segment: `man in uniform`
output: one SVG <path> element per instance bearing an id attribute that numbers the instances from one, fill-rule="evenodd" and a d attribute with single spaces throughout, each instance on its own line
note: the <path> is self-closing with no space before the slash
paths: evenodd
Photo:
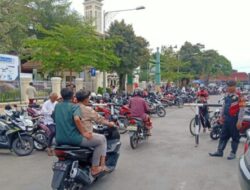
<path id="1" fill-rule="evenodd" d="M 228 81 L 227 84 L 227 93 L 221 113 L 221 117 L 220 121 L 223 125 L 222 131 L 217 151 L 214 153 L 209 153 L 210 156 L 215 157 L 223 157 L 223 152 L 226 146 L 229 139 L 232 138 L 231 146 L 231 150 L 232 148 L 230 155 L 226 158 L 229 160 L 235 159 L 236 157 L 236 153 L 237 151 L 240 138 L 239 132 L 236 126 L 240 126 L 241 124 L 244 111 L 244 107 L 242 106 L 241 99 L 240 94 L 236 94 L 236 82 L 234 81 Z"/>

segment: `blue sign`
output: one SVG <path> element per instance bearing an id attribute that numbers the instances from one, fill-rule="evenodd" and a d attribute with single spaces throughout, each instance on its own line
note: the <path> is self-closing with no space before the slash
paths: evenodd
<path id="1" fill-rule="evenodd" d="M 91 77 L 95 77 L 96 75 L 96 69 L 95 68 L 91 68 L 90 71 L 90 73 Z"/>

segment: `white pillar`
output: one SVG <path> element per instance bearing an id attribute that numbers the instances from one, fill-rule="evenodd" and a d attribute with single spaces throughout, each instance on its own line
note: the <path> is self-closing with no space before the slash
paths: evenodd
<path id="1" fill-rule="evenodd" d="M 51 77 L 52 88 L 52 92 L 53 92 L 57 93 L 60 98 L 61 96 L 60 92 L 61 90 L 61 83 L 62 79 L 59 77 L 53 77 L 52 79 Z"/>
<path id="2" fill-rule="evenodd" d="M 30 82 L 32 82 L 32 76 L 22 76 L 20 77 L 21 93 L 21 100 L 25 102 L 29 101 L 28 100 L 28 97 L 26 93 L 26 89 L 28 88 Z"/>
<path id="3" fill-rule="evenodd" d="M 76 92 L 82 89 L 83 89 L 83 80 L 84 82 L 83 78 L 76 78 L 75 82 L 76 88 Z"/>

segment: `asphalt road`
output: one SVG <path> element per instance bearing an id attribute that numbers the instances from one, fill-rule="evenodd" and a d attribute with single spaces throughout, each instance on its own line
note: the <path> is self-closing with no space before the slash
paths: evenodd
<path id="1" fill-rule="evenodd" d="M 212 141 L 207 133 L 201 134 L 199 147 L 195 149 L 194 142 L 194 137 L 191 136 L 188 128 L 190 119 L 195 115 L 191 108 L 171 108 L 167 110 L 167 116 L 164 118 L 153 118 L 154 125 L 153 136 L 146 142 L 140 145 L 136 150 L 132 150 L 129 144 L 129 138 L 127 134 L 121 136 L 122 146 L 120 159 L 116 171 L 93 184 L 88 190 L 184 190 L 240 190 L 238 176 L 238 159 L 230 161 L 225 158 L 230 153 L 230 143 L 227 147 L 224 158 L 212 158 L 208 156 L 208 152 L 215 151 L 219 141 Z M 0 190 L 49 190 L 52 176 L 51 166 L 56 157 L 48 157 L 45 152 L 38 152 L 34 151 L 32 155 L 27 157 L 18 157 L 5 150 L 0 150 Z M 238 152 L 238 158 L 243 151 L 243 143 L 241 143 Z"/>

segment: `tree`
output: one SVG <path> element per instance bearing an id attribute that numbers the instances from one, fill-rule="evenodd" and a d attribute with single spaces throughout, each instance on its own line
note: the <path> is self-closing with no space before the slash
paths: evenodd
<path id="1" fill-rule="evenodd" d="M 0 3 L 0 52 L 5 53 L 7 53 L 11 51 L 19 52 L 21 50 L 23 39 L 27 38 L 28 36 L 27 32 L 28 20 L 29 16 L 28 15 L 28 10 L 26 6 L 25 7 L 26 1 L 27 0 L 21 0 L 17 1 L 13 0 L 1 0 Z"/>
<path id="2" fill-rule="evenodd" d="M 191 78 L 193 77 L 191 73 L 187 72 L 187 68 L 190 67 L 190 61 L 184 62 L 179 59 L 179 55 L 178 52 L 175 52 L 173 47 L 171 46 L 169 47 L 163 46 L 161 52 L 161 68 L 162 78 L 166 80 L 177 81 L 181 81 L 182 78 L 191 77 Z"/>
<path id="3" fill-rule="evenodd" d="M 179 52 L 179 57 L 182 62 L 190 62 L 190 67 L 185 68 L 184 71 L 192 74 L 198 78 L 203 77 L 205 78 L 205 82 L 208 83 L 211 76 L 215 76 L 219 74 L 224 74 L 229 75 L 232 71 L 232 67 L 230 62 L 227 58 L 222 55 L 220 55 L 217 51 L 210 49 L 212 50 L 204 50 L 205 46 L 201 44 L 197 44 L 193 45 L 189 42 L 185 42 L 185 43 L 181 48 Z"/>
<path id="4" fill-rule="evenodd" d="M 77 13 L 70 10 L 70 1 L 68 0 L 18 0 L 1 0 L 0 3 L 0 52 L 7 53 L 14 50 L 17 54 L 23 51 L 23 41 L 29 37 L 44 38 L 37 28 L 37 26 L 41 25 L 46 29 L 51 29 L 58 24 L 64 24 L 74 26 L 80 24 L 83 20 Z"/>
<path id="5" fill-rule="evenodd" d="M 113 49 L 114 49 L 112 40 L 103 41 L 101 37 L 96 34 L 93 27 L 86 23 L 82 25 L 76 26 L 61 25 L 55 26 L 52 30 L 48 30 L 42 27 L 38 28 L 40 33 L 45 37 L 42 39 L 29 39 L 26 43 L 27 47 L 31 53 L 33 61 L 38 61 L 42 63 L 42 67 L 44 72 L 51 73 L 62 76 L 63 70 L 79 72 L 83 70 L 85 66 L 91 66 L 96 68 L 102 70 L 108 69 L 111 63 L 115 65 L 120 61 L 115 55 Z M 102 50 L 105 49 L 105 52 Z"/>
<path id="6" fill-rule="evenodd" d="M 111 39 L 120 39 L 116 42 L 115 47 L 115 53 L 120 59 L 120 64 L 118 65 L 112 65 L 111 69 L 117 73 L 119 77 L 119 82 L 120 90 L 125 90 L 126 79 L 126 75 L 133 73 L 133 70 L 139 66 L 147 64 L 150 58 L 150 52 L 148 48 L 149 44 L 143 37 L 136 36 L 133 29 L 132 25 L 127 25 L 124 21 L 124 20 L 120 22 L 118 20 L 111 24 L 111 25 L 108 32 L 110 40 Z"/>

